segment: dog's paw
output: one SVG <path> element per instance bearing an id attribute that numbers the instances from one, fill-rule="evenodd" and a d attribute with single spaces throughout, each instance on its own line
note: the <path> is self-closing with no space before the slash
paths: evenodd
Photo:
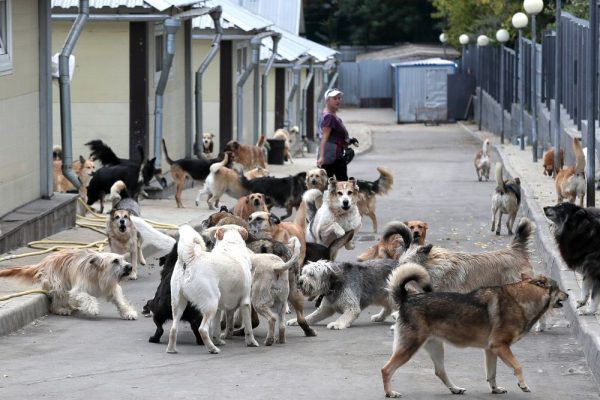
<path id="1" fill-rule="evenodd" d="M 589 308 L 587 308 L 583 310 L 578 310 L 578 315 L 583 316 L 591 316 L 596 314 L 596 310 L 593 310 Z"/>
<path id="2" fill-rule="evenodd" d="M 371 316 L 371 322 L 384 322 L 386 318 L 385 315 L 376 314 L 376 315 Z"/>
<path id="3" fill-rule="evenodd" d="M 265 346 L 271 346 L 273 345 L 275 341 L 274 337 L 270 337 L 266 338 L 266 339 L 264 343 Z"/>
<path id="4" fill-rule="evenodd" d="M 582 300 L 578 300 L 576 304 L 578 309 L 579 308 L 580 308 L 586 305 L 587 301 L 587 299 L 583 300 L 582 298 Z"/>
<path id="5" fill-rule="evenodd" d="M 525 383 L 524 385 L 518 384 L 519 388 L 524 392 L 529 392 L 531 391 L 527 385 Z"/>
<path id="6" fill-rule="evenodd" d="M 453 387 L 449 387 L 449 391 L 450 390 L 452 394 L 463 394 L 466 392 L 466 388 L 463 388 L 455 386 Z"/>
<path id="7" fill-rule="evenodd" d="M 226 345 L 226 342 L 220 338 L 215 337 L 214 339 L 213 337 L 213 343 L 216 345 L 222 346 Z"/>
<path id="8" fill-rule="evenodd" d="M 208 350 L 210 354 L 219 354 L 221 350 L 217 347 L 216 346 L 212 346 L 211 348 L 210 346 Z"/>
<path id="9" fill-rule="evenodd" d="M 286 322 L 287 327 L 288 326 L 297 326 L 298 324 L 296 319 L 291 319 Z"/>
<path id="10" fill-rule="evenodd" d="M 54 311 L 52 312 L 57 315 L 67 316 L 71 315 L 72 311 L 71 309 L 67 308 L 60 308 L 52 310 Z"/>
<path id="11" fill-rule="evenodd" d="M 350 241 L 345 244 L 345 248 L 348 250 L 353 250 L 355 247 L 355 245 L 353 241 Z"/>
<path id="12" fill-rule="evenodd" d="M 246 342 L 246 346 L 249 347 L 258 347 L 260 346 L 258 342 L 253 338 L 251 340 L 247 340 Z"/>
<path id="13" fill-rule="evenodd" d="M 137 312 L 134 310 L 127 310 L 122 313 L 121 318 L 127 320 L 136 320 L 138 316 Z"/>
<path id="14" fill-rule="evenodd" d="M 402 397 L 401 393 L 395 391 L 391 391 L 387 393 L 386 392 L 386 397 L 389 398 L 398 398 Z"/>
<path id="15" fill-rule="evenodd" d="M 347 327 L 345 324 L 335 321 L 330 323 L 327 326 L 328 329 L 333 330 L 339 330 L 346 329 Z"/>
<path id="16" fill-rule="evenodd" d="M 138 273 L 131 273 L 129 276 L 129 280 L 136 280 L 138 279 L 137 274 Z"/>
<path id="17" fill-rule="evenodd" d="M 507 390 L 505 388 L 501 387 L 496 387 L 492 389 L 492 393 L 495 394 L 503 394 L 507 393 Z"/>
<path id="18" fill-rule="evenodd" d="M 171 345 L 171 343 L 169 343 L 166 350 L 167 353 L 174 354 L 178 353 L 178 351 L 175 345 Z"/>

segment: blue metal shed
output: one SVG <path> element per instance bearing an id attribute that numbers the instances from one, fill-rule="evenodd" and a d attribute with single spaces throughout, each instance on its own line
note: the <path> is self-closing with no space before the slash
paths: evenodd
<path id="1" fill-rule="evenodd" d="M 394 106 L 398 123 L 411 122 L 438 122 L 447 120 L 447 74 L 453 74 L 456 70 L 457 66 L 454 62 L 438 58 L 391 64 L 394 69 Z"/>

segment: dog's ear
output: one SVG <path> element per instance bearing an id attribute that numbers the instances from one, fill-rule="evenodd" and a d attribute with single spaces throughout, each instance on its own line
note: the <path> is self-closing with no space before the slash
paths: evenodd
<path id="1" fill-rule="evenodd" d="M 529 281 L 533 279 L 530 275 L 525 273 L 521 273 L 521 280 L 524 281 Z"/>
<path id="2" fill-rule="evenodd" d="M 271 213 L 269 215 L 269 223 L 272 225 L 277 225 L 281 223 L 281 222 L 280 218 L 275 215 Z"/>
<path id="3" fill-rule="evenodd" d="M 248 204 L 250 203 L 250 196 L 248 195 L 246 196 L 245 197 L 245 203 Z"/>
<path id="4" fill-rule="evenodd" d="M 248 238 L 248 231 L 244 228 L 240 226 L 235 227 L 240 234 L 244 241 L 246 241 Z"/>
<path id="5" fill-rule="evenodd" d="M 337 181 L 335 177 L 330 177 L 328 180 L 328 191 L 333 193 L 334 192 L 336 191 L 336 187 Z"/>
<path id="6" fill-rule="evenodd" d="M 418 251 L 421 252 L 426 255 L 429 255 L 433 247 L 433 246 L 431 243 L 420 248 Z"/>
<path id="7" fill-rule="evenodd" d="M 428 228 L 428 224 L 425 222 L 423 222 L 424 229 L 427 230 Z"/>
<path id="8" fill-rule="evenodd" d="M 270 197 L 265 195 L 265 200 L 264 198 L 265 204 L 269 210 L 274 206 L 273 199 Z"/>
<path id="9" fill-rule="evenodd" d="M 85 160 L 83 156 L 81 154 L 79 157 L 79 160 L 82 165 L 82 167 L 85 162 Z"/>
<path id="10" fill-rule="evenodd" d="M 218 240 L 222 240 L 224 236 L 224 229 L 220 227 L 216 230 L 215 235 L 216 239 Z"/>

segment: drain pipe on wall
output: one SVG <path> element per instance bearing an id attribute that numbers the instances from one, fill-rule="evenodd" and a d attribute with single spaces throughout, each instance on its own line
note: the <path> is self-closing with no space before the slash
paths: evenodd
<path id="1" fill-rule="evenodd" d="M 62 173 L 78 190 L 81 185 L 79 179 L 72 169 L 73 156 L 72 143 L 71 99 L 70 87 L 69 64 L 69 58 L 82 31 L 89 17 L 89 0 L 80 0 L 79 11 L 74 23 L 70 30 L 62 50 L 59 56 L 59 81 L 60 103 L 61 131 L 61 137 L 63 157 L 62 164 Z"/>
<path id="2" fill-rule="evenodd" d="M 171 69 L 175 52 L 175 47 L 176 33 L 181 25 L 181 20 L 173 18 L 164 19 L 164 25 L 167 35 L 167 40 L 164 53 L 163 64 L 158 84 L 155 93 L 155 120 L 154 126 L 155 130 L 154 139 L 154 154 L 156 158 L 155 165 L 157 169 L 161 170 L 161 147 L 162 133 L 163 111 L 163 97 L 168 79 L 169 73 Z"/>
<path id="3" fill-rule="evenodd" d="M 304 83 L 302 90 L 302 99 L 300 129 L 301 136 L 304 137 L 306 136 L 307 112 L 307 95 L 310 84 L 311 85 L 314 75 L 314 60 L 312 57 L 309 61 L 309 71 Z"/>
<path id="4" fill-rule="evenodd" d="M 273 43 L 271 56 L 267 62 L 264 70 L 262 75 L 261 88 L 261 125 L 262 133 L 266 135 L 267 123 L 267 106 L 268 92 L 267 88 L 268 80 L 268 76 L 271 70 L 277 54 L 278 44 L 282 34 L 278 33 L 271 36 Z M 258 140 L 258 127 L 256 127 L 255 132 L 255 144 Z"/>
<path id="5" fill-rule="evenodd" d="M 250 43 L 252 50 L 252 59 L 251 66 L 244 71 L 237 81 L 236 96 L 237 97 L 236 104 L 237 111 L 236 126 L 236 138 L 238 142 L 243 143 L 243 128 L 242 130 L 243 122 L 243 86 L 250 75 L 255 69 L 258 70 L 260 58 L 260 48 L 262 39 L 269 36 L 272 36 L 277 33 L 273 31 L 265 31 L 254 36 L 250 39 Z M 258 101 L 258 85 L 256 79 L 255 80 L 254 95 L 255 109 L 258 114 L 258 110 L 256 105 Z M 258 115 L 255 115 L 255 121 L 257 121 Z"/>
<path id="6" fill-rule="evenodd" d="M 202 154 L 201 147 L 203 131 L 203 97 L 202 84 L 203 74 L 216 55 L 219 49 L 222 36 L 222 27 L 220 21 L 222 13 L 222 6 L 216 6 L 209 13 L 215 26 L 216 34 L 211 45 L 211 47 L 207 55 L 196 72 L 195 93 L 196 115 L 196 127 L 194 149 L 194 154 L 199 157 Z"/>
<path id="7" fill-rule="evenodd" d="M 292 120 L 293 117 L 296 117 L 292 110 L 293 101 L 297 91 L 300 82 L 300 78 L 301 66 L 312 57 L 308 55 L 304 55 L 295 62 L 292 68 L 293 74 L 293 83 L 287 98 L 288 108 L 287 106 L 288 118 L 288 129 L 291 129 L 292 126 L 296 125 Z"/>

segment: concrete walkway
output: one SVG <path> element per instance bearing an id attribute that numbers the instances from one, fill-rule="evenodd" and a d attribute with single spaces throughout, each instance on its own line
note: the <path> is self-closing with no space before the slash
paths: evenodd
<path id="1" fill-rule="evenodd" d="M 543 175 L 541 162 L 535 163 L 531 162 L 531 148 L 522 151 L 507 140 L 505 145 L 499 145 L 499 138 L 487 132 L 478 132 L 475 125 L 460 123 L 461 127 L 480 140 L 489 138 L 496 153 L 493 162 L 500 160 L 504 163 L 507 173 L 521 178 L 524 201 L 523 212 L 537 224 L 536 250 L 549 267 L 551 275 L 559 279 L 562 288 L 572 293 L 569 303 L 566 307 L 565 314 L 570 321 L 586 354 L 591 370 L 600 378 L 600 325 L 596 316 L 578 316 L 575 306 L 575 300 L 579 293 L 580 282 L 576 274 L 569 270 L 561 259 L 542 211 L 543 206 L 555 204 L 556 198 L 553 180 Z M 142 216 L 150 220 L 178 225 L 185 223 L 196 225 L 213 212 L 206 208 L 205 198 L 197 208 L 193 203 L 200 185 L 194 187 L 184 191 L 183 199 L 186 209 L 176 209 L 174 199 L 152 200 L 146 199 L 141 201 Z M 395 123 L 395 112 L 390 109 L 344 109 L 340 114 L 351 134 L 359 139 L 360 145 L 358 153 L 369 151 L 371 145 L 371 132 L 383 131 Z M 0 302 L 0 336 L 12 332 L 46 314 L 48 304 L 45 296 L 37 294 L 20 297 Z M 307 153 L 304 157 L 295 156 L 294 164 L 276 165 L 269 165 L 269 169 L 274 176 L 283 176 L 307 170 L 315 166 L 315 155 Z M 73 240 L 90 242 L 104 239 L 103 235 L 85 228 L 77 227 L 46 238 L 50 240 Z M 19 254 L 33 251 L 26 247 L 0 256 L 0 268 L 10 266 L 37 263 L 44 256 L 39 256 L 16 259 L 6 259 L 12 254 Z M 5 279 L 0 279 L 0 296 L 25 290 L 30 287 Z M 232 205 L 234 200 L 230 198 L 224 198 L 222 203 Z"/>

